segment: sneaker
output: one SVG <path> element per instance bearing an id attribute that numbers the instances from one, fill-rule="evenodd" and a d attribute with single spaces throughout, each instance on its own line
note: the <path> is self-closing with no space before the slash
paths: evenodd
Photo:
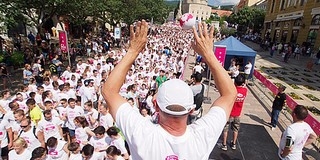
<path id="1" fill-rule="evenodd" d="M 271 127 L 271 129 L 273 132 L 276 128 L 277 127 Z"/>
<path id="2" fill-rule="evenodd" d="M 231 143 L 231 149 L 236 150 L 236 144 L 233 143 L 233 140 Z"/>
<path id="3" fill-rule="evenodd" d="M 223 143 L 221 148 L 223 151 L 227 151 L 227 145 L 223 145 Z"/>

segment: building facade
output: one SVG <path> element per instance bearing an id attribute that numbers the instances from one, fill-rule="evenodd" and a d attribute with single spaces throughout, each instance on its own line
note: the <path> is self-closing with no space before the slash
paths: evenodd
<path id="1" fill-rule="evenodd" d="M 262 0 L 240 0 L 238 4 L 235 8 L 236 11 L 238 11 L 245 7 L 250 7 L 254 5 L 258 2 Z"/>
<path id="2" fill-rule="evenodd" d="M 266 10 L 267 8 L 268 0 L 261 0 L 259 1 L 253 5 L 251 6 L 254 8 L 262 10 Z"/>
<path id="3" fill-rule="evenodd" d="M 320 25 L 320 0 L 268 0 L 268 6 L 266 11 L 266 15 L 264 25 L 264 29 L 262 33 L 264 39 L 269 39 L 274 42 L 280 42 L 287 43 L 289 42 L 302 45 L 303 44 L 310 46 L 316 50 L 320 45 L 320 38 L 317 37 L 319 31 Z"/>
<path id="4" fill-rule="evenodd" d="M 208 6 L 208 1 L 206 0 L 183 0 L 182 5 L 182 14 L 186 13 L 190 13 L 194 15 L 195 16 L 197 20 L 202 21 L 200 20 L 205 20 L 209 18 L 211 14 L 211 8 L 212 7 Z"/>

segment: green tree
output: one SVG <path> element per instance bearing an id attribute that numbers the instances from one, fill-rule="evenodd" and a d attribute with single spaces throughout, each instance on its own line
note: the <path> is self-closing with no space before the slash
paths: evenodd
<path id="1" fill-rule="evenodd" d="M 86 23 L 86 19 L 89 17 L 95 21 L 107 22 L 113 26 L 121 22 L 129 24 L 133 23 L 135 20 L 144 19 L 154 19 L 154 22 L 160 23 L 164 22 L 165 19 L 172 7 L 167 5 L 163 0 L 2 0 L 0 7 L 0 14 L 4 14 L 4 16 L 0 16 L 0 20 L 8 26 L 12 26 L 16 25 L 18 21 L 27 24 L 37 27 L 39 31 L 47 20 L 51 18 L 55 15 L 66 15 L 72 24 L 80 26 Z"/>
<path id="2" fill-rule="evenodd" d="M 15 0 L 4 0 L 0 3 L 2 4 L 0 10 L 1 13 L 5 14 L 4 22 L 8 25 L 15 25 L 17 21 L 27 24 L 35 26 L 40 30 L 44 22 L 45 22 L 62 9 L 68 5 L 68 0 Z"/>
<path id="3" fill-rule="evenodd" d="M 265 11 L 259 9 L 253 8 L 245 7 L 235 13 L 233 13 L 229 16 L 228 21 L 230 23 L 237 24 L 241 26 L 248 27 L 251 29 L 254 29 L 254 31 L 259 32 L 262 27 L 265 15 Z"/>

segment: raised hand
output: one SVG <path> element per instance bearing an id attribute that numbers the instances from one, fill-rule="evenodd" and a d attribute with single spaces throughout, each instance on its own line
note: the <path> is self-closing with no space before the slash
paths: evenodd
<path id="1" fill-rule="evenodd" d="M 193 41 L 192 46 L 195 52 L 199 54 L 206 59 L 207 56 L 211 56 L 213 55 L 213 51 L 214 35 L 214 27 L 212 27 L 210 28 L 210 32 L 208 33 L 207 27 L 205 23 L 198 23 L 199 36 L 195 27 L 193 27 L 194 39 L 194 43 Z"/>
<path id="2" fill-rule="evenodd" d="M 148 24 L 145 20 L 144 20 L 137 22 L 137 23 L 135 32 L 134 30 L 134 26 L 132 25 L 130 25 L 130 44 L 128 52 L 131 51 L 134 53 L 139 53 L 144 49 L 147 42 Z"/>

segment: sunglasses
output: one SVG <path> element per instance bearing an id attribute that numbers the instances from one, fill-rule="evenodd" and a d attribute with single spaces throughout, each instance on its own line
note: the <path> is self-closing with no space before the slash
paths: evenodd
<path id="1" fill-rule="evenodd" d="M 29 126 L 29 125 L 24 126 L 20 125 L 21 128 L 25 128 Z"/>

